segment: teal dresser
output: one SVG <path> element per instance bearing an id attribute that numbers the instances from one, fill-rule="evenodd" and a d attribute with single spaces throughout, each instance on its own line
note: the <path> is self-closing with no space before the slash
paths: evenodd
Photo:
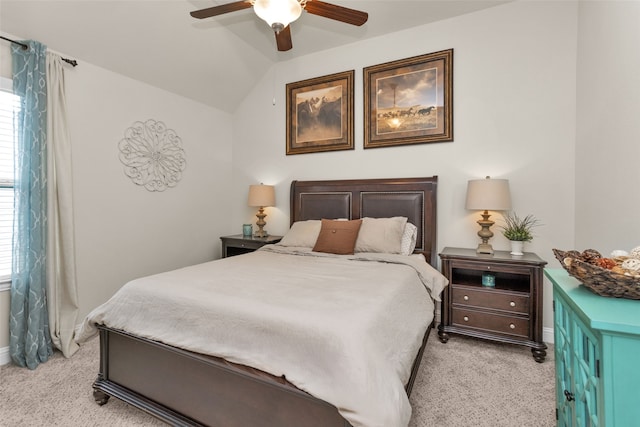
<path id="1" fill-rule="evenodd" d="M 587 289 L 562 269 L 546 269 L 545 274 L 553 284 L 554 326 L 556 381 L 557 426 L 587 426 L 628 427 L 640 425 L 640 301 L 598 296 Z"/>

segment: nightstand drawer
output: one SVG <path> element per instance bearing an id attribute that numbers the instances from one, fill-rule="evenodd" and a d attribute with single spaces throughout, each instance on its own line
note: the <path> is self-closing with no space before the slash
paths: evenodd
<path id="1" fill-rule="evenodd" d="M 494 272 L 512 273 L 512 274 L 529 276 L 531 273 L 531 268 L 524 266 L 518 266 L 510 264 L 500 264 L 490 261 L 460 261 L 456 260 L 454 268 L 466 270 L 472 270 Z"/>
<path id="2" fill-rule="evenodd" d="M 258 249 L 263 246 L 264 246 L 264 242 L 254 241 L 233 241 L 233 246 L 237 248 L 242 248 L 254 250 Z M 229 243 L 228 246 L 232 246 Z"/>
<path id="3" fill-rule="evenodd" d="M 469 287 L 458 287 L 453 285 L 451 290 L 452 292 L 452 303 L 456 305 L 463 305 L 525 314 L 529 314 L 529 296 L 525 294 L 521 294 L 501 292 L 491 289 L 473 289 Z"/>
<path id="4" fill-rule="evenodd" d="M 490 313 L 454 307 L 452 311 L 452 317 L 453 325 L 468 328 L 472 328 L 489 332 L 495 332 L 523 337 L 529 336 L 529 322 L 528 318 L 513 316 L 505 316 L 494 313 Z"/>

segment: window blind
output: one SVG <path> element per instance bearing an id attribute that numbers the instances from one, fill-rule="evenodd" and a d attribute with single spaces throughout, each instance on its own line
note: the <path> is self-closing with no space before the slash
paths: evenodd
<path id="1" fill-rule="evenodd" d="M 14 155 L 15 119 L 20 106 L 20 100 L 18 96 L 11 93 L 10 87 L 4 78 L 0 90 L 0 282 L 10 281 L 11 275 L 14 198 Z"/>

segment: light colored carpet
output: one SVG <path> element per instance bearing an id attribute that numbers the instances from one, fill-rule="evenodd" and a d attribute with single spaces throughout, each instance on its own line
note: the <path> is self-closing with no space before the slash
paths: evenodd
<path id="1" fill-rule="evenodd" d="M 417 378 L 410 399 L 414 410 L 410 427 L 550 427 L 556 425 L 555 412 L 555 375 L 553 346 L 549 345 L 546 361 L 542 363 L 535 362 L 529 348 L 451 335 L 447 344 L 442 344 L 437 337 L 437 331 L 433 330 L 425 351 Z"/>
<path id="2" fill-rule="evenodd" d="M 441 344 L 437 338 L 436 329 L 432 331 L 411 397 L 414 410 L 410 427 L 514 427 L 542 427 L 555 425 L 554 372 L 552 348 L 548 352 L 547 361 L 541 364 L 534 361 L 528 348 L 487 342 L 453 335 L 447 344 Z M 98 372 L 98 339 L 93 339 L 82 347 L 74 357 L 66 360 L 57 352 L 51 360 L 32 371 L 7 364 L 0 369 L 0 425 L 4 427 L 59 426 L 164 426 L 162 422 L 113 398 L 103 407 L 93 402 L 91 385 Z"/>

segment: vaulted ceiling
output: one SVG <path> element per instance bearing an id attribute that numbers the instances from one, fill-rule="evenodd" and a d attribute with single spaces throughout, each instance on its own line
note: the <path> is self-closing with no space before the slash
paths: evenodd
<path id="1" fill-rule="evenodd" d="M 37 40 L 45 44 L 52 50 L 133 78 L 228 112 L 233 112 L 266 70 L 278 62 L 416 26 L 495 6 L 510 0 L 417 0 L 409 1 L 325 0 L 331 3 L 368 12 L 369 20 L 361 28 L 305 13 L 291 25 L 293 49 L 286 52 L 277 52 L 273 31 L 249 9 L 202 20 L 191 18 L 190 11 L 231 2 L 226 0 L 0 0 L 0 31 L 5 35 Z"/>

